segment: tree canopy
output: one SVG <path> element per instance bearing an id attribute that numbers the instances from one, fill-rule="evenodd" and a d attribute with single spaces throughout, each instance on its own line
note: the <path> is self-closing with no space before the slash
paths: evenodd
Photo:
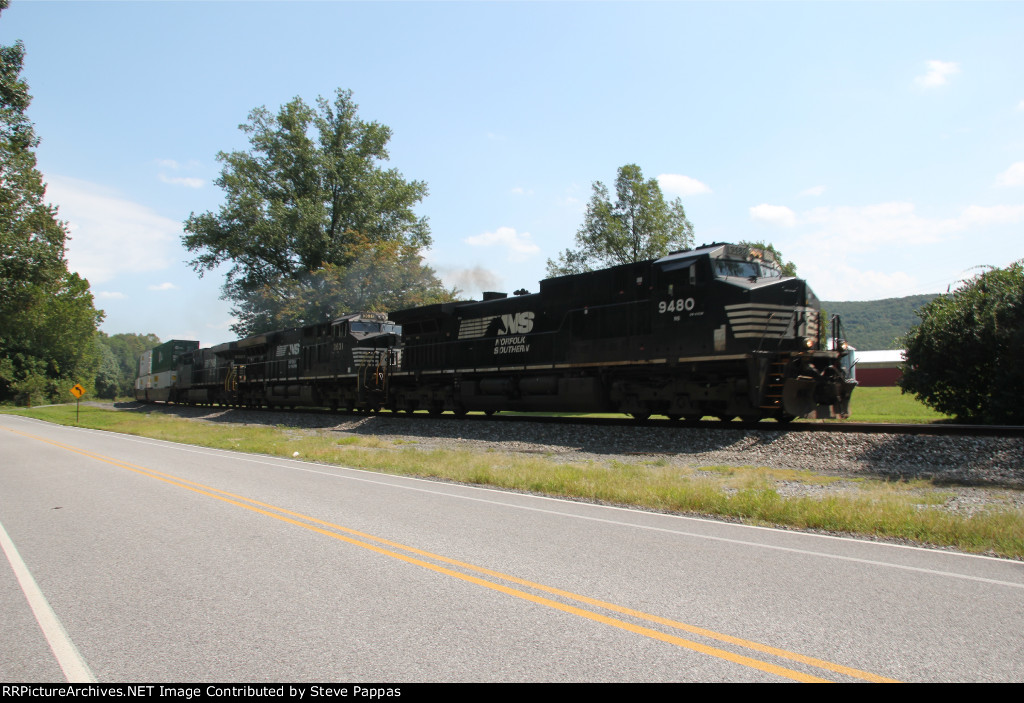
<path id="1" fill-rule="evenodd" d="M 240 129 L 249 136 L 250 150 L 217 154 L 224 166 L 216 184 L 225 191 L 225 203 L 217 213 L 193 214 L 185 221 L 183 243 L 196 256 L 190 263 L 200 275 L 224 263 L 231 263 L 224 289 L 225 298 L 235 302 L 239 323 L 232 328 L 244 335 L 281 327 L 309 324 L 356 308 L 360 304 L 384 305 L 384 299 L 351 294 L 346 282 L 371 261 L 382 279 L 398 275 L 386 269 L 402 266 L 401 277 L 416 279 L 405 287 L 431 303 L 451 297 L 419 254 L 431 241 L 427 219 L 416 215 L 413 208 L 427 195 L 427 185 L 420 181 L 406 181 L 397 170 L 383 168 L 392 131 L 382 124 L 360 120 L 350 91 L 338 90 L 333 102 L 319 97 L 313 107 L 297 97 L 273 114 L 264 107 L 254 109 Z"/>
<path id="2" fill-rule="evenodd" d="M 96 340 L 100 358 L 100 364 L 96 379 L 95 390 L 97 397 L 111 399 L 124 396 L 131 396 L 134 391 L 134 382 L 138 374 L 138 362 L 142 353 L 159 345 L 161 340 L 154 334 L 141 334 L 125 333 L 109 335 L 99 331 Z"/>
<path id="3" fill-rule="evenodd" d="M 68 271 L 65 256 L 67 226 L 57 218 L 57 209 L 44 201 L 45 189 L 34 151 L 40 142 L 26 113 L 31 100 L 26 82 L 21 77 L 25 46 L 20 41 L 12 46 L 0 46 L 0 221 L 0 402 L 33 403 L 65 397 L 67 388 L 78 382 L 91 387 L 99 359 L 93 338 L 103 313 L 95 309 L 87 281 Z M 8 0 L 0 0 L 0 12 L 7 8 Z"/>
<path id="4" fill-rule="evenodd" d="M 903 340 L 906 356 L 901 387 L 938 411 L 955 416 L 963 422 L 999 424 L 1024 424 L 1024 354 L 1024 259 L 1004 269 L 992 269 L 962 284 L 957 290 L 934 299 L 919 311 L 920 322 Z"/>
<path id="5" fill-rule="evenodd" d="M 667 203 L 656 179 L 645 180 L 640 167 L 634 164 L 628 164 L 619 168 L 615 185 L 616 201 L 612 203 L 608 188 L 600 181 L 593 183 L 593 193 L 586 211 L 584 222 L 576 234 L 576 248 L 565 250 L 556 261 L 549 259 L 546 264 L 549 277 L 582 272 L 661 257 L 673 250 L 685 248 L 693 244 L 693 226 L 687 219 L 680 198 Z"/>

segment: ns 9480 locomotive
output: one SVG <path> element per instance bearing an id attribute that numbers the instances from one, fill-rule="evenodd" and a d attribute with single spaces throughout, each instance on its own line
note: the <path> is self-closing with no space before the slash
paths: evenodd
<path id="1" fill-rule="evenodd" d="M 653 414 L 695 420 L 705 416 L 748 419 L 846 416 L 852 388 L 848 353 L 836 318 L 830 339 L 825 339 L 819 302 L 804 280 L 784 276 L 769 252 L 730 244 L 712 244 L 653 260 L 541 281 L 538 294 L 484 294 L 482 301 L 446 303 L 392 312 L 387 318 L 350 315 L 328 323 L 263 335 L 181 355 L 178 375 L 164 400 L 251 405 L 299 405 L 440 412 L 501 411 L 623 412 L 643 419 Z M 353 325 L 376 324 L 374 331 L 356 335 Z"/>

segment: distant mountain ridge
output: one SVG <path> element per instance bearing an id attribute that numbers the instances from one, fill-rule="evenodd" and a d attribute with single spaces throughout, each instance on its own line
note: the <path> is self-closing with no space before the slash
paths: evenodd
<path id="1" fill-rule="evenodd" d="M 847 341 L 857 349 L 863 351 L 901 348 L 898 340 L 921 320 L 916 314 L 920 308 L 938 296 L 938 294 L 927 294 L 870 301 L 822 301 L 822 306 L 829 315 L 840 314 Z"/>

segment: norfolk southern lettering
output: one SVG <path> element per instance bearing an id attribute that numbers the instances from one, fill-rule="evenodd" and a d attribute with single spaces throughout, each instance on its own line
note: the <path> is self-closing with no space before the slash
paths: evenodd
<path id="1" fill-rule="evenodd" d="M 514 336 L 512 337 L 500 337 L 496 340 L 494 350 L 495 355 L 519 353 L 529 352 L 530 346 L 526 341 L 526 336 Z"/>

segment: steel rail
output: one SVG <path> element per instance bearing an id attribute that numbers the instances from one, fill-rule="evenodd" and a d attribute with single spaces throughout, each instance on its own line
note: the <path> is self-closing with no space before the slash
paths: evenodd
<path id="1" fill-rule="evenodd" d="M 258 409 L 215 405 L 194 406 L 182 404 L 151 403 L 147 404 L 139 402 L 137 408 L 123 408 L 130 410 L 156 407 L 171 408 L 201 408 L 258 412 L 263 411 L 342 416 L 378 416 L 429 422 L 439 419 L 458 420 L 462 422 L 539 423 L 617 427 L 640 427 L 771 432 L 776 433 L 806 432 L 962 436 L 1024 437 L 1024 426 L 1004 425 L 971 425 L 948 423 L 865 423 L 846 421 L 795 420 L 785 424 L 768 419 L 761 421 L 738 421 L 704 420 L 697 422 L 675 421 L 657 416 L 642 421 L 624 415 L 620 417 L 588 417 L 576 415 L 565 415 L 501 412 L 491 415 L 475 412 L 462 416 L 449 413 L 432 414 L 422 411 L 411 413 L 384 410 L 378 413 L 339 410 L 333 412 L 327 409 L 313 407 L 290 409 L 275 407 Z"/>

